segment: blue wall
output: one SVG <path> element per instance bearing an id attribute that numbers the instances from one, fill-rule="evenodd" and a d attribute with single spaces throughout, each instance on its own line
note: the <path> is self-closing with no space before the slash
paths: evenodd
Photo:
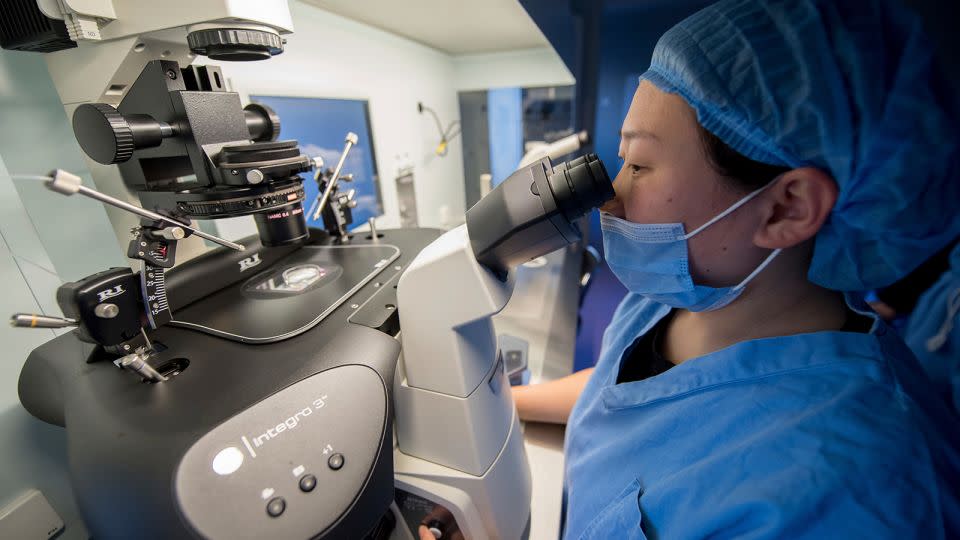
<path id="1" fill-rule="evenodd" d="M 595 150 L 610 174 L 614 175 L 619 168 L 618 152 L 620 127 L 638 84 L 638 77 L 648 67 L 652 52 L 659 37 L 669 28 L 702 6 L 709 5 L 709 1 L 681 2 L 679 6 L 674 5 L 653 9 L 625 6 L 621 1 L 616 8 L 608 8 L 603 16 L 600 34 L 599 66 L 597 78 L 597 96 L 596 121 L 592 129 Z M 591 235 L 591 243 L 599 247 L 600 241 L 598 216 L 594 215 L 596 234 Z"/>
<path id="2" fill-rule="evenodd" d="M 250 96 L 252 101 L 266 104 L 276 112 L 281 121 L 281 140 L 296 139 L 300 144 L 301 152 L 311 158 L 319 156 L 324 159 L 324 168 L 334 169 L 344 148 L 344 138 L 349 131 L 358 134 L 358 142 L 351 150 L 345 162 L 342 172 L 354 174 L 353 183 L 339 183 L 341 193 L 355 188 L 357 207 L 352 211 L 353 219 L 351 230 L 366 224 L 369 218 L 383 215 L 382 204 L 366 101 L 360 100 L 263 96 Z M 313 173 L 303 173 L 305 191 L 304 212 L 308 212 L 318 195 L 318 187 L 313 178 Z M 322 219 L 313 220 L 308 214 L 307 225 L 323 228 Z"/>
<path id="3" fill-rule="evenodd" d="M 492 181 L 492 188 L 502 182 L 514 172 L 523 156 L 523 117 L 522 88 L 499 88 L 489 90 L 487 98 L 488 121 L 490 150 L 490 162 Z"/>

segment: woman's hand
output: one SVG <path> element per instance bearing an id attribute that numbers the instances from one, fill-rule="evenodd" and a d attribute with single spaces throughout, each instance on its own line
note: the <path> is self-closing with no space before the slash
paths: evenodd
<path id="1" fill-rule="evenodd" d="M 420 540 L 438 540 L 431 530 L 432 529 L 439 531 L 443 540 L 464 540 L 463 534 L 459 528 L 452 513 L 443 506 L 437 505 L 422 521 L 418 529 L 418 535 Z"/>

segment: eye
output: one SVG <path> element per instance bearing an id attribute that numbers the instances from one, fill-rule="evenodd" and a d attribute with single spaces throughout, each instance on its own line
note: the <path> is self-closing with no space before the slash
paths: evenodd
<path id="1" fill-rule="evenodd" d="M 647 170 L 647 168 L 648 167 L 631 164 L 629 166 L 631 173 L 635 175 Z"/>

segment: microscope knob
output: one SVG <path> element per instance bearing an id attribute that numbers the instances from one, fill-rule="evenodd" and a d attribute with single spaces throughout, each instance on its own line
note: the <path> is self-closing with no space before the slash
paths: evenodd
<path id="1" fill-rule="evenodd" d="M 258 103 L 250 103 L 244 109 L 245 120 L 252 139 L 255 141 L 276 141 L 279 135 L 281 127 L 279 116 L 268 106 Z"/>
<path id="2" fill-rule="evenodd" d="M 190 32 L 187 37 L 188 46 L 193 53 L 206 56 L 215 60 L 238 61 L 247 61 L 268 59 L 283 52 L 284 41 L 276 32 L 249 28 L 212 28 Z"/>
<path id="3" fill-rule="evenodd" d="M 119 111 L 110 105 L 102 103 L 89 103 L 80 105 L 73 114 L 73 128 L 78 141 L 85 153 L 97 162 L 107 165 L 127 161 L 132 155 L 135 148 L 133 130 L 127 121 Z"/>
<path id="4" fill-rule="evenodd" d="M 86 154 L 97 162 L 107 165 L 124 162 L 131 158 L 135 150 L 159 146 L 165 138 L 176 136 L 178 130 L 166 123 L 157 121 L 151 116 L 143 114 L 132 114 L 124 115 L 111 105 L 100 103 L 81 104 L 73 113 L 73 127 L 76 138 Z"/>

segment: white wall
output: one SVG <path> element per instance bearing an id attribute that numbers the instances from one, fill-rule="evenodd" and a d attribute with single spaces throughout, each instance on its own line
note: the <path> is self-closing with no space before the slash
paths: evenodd
<path id="1" fill-rule="evenodd" d="M 576 81 L 563 62 L 552 48 L 546 47 L 504 52 L 467 55 L 462 55 L 454 57 L 455 87 L 457 91 L 478 90 L 506 87 L 539 87 L 572 85 Z"/>
<path id="2" fill-rule="evenodd" d="M 243 95 L 271 95 L 309 97 L 364 99 L 369 101 L 370 118 L 385 214 L 377 223 L 381 227 L 400 226 L 395 179 L 398 167 L 413 163 L 420 226 L 437 227 L 453 224 L 442 222 L 445 214 L 457 218 L 464 213 L 462 150 L 459 139 L 451 143 L 446 157 L 433 154 L 440 137 L 432 117 L 417 112 L 417 103 L 422 102 L 435 110 L 445 124 L 458 119 L 459 113 L 452 58 L 447 54 L 412 41 L 336 15 L 298 1 L 290 1 L 295 29 L 282 54 L 268 61 L 248 63 L 221 63 L 224 74 L 234 89 Z"/>
<path id="3" fill-rule="evenodd" d="M 0 54 L 0 128 L 0 155 L 12 175 L 42 175 L 57 167 L 81 176 L 85 185 L 92 186 L 90 174 L 65 112 L 49 75 L 43 55 L 2 50 Z M 106 266 L 127 264 L 117 243 L 105 211 L 100 203 L 79 196 L 67 197 L 48 191 L 39 180 L 13 180 L 11 195 L 19 198 L 30 219 L 27 223 L 47 250 L 51 264 L 50 268 L 66 280 L 75 280 L 100 270 Z M 25 256 L 34 261 L 41 259 L 31 251 Z"/>
<path id="4" fill-rule="evenodd" d="M 88 537 L 71 492 L 67 467 L 66 437 L 64 429 L 43 423 L 29 415 L 19 403 L 18 392 L 19 373 L 30 351 L 57 335 L 53 330 L 20 329 L 1 324 L 0 332 L 0 447 L 0 510 L 30 488 L 41 490 L 66 525 L 63 539 L 78 540 Z M 3 294 L 0 303 L 0 317 L 4 318 L 15 312 L 61 314 L 56 304 L 54 294 L 61 281 L 19 196 L 0 152 L 0 281 L 3 285 Z"/>
<path id="5" fill-rule="evenodd" d="M 41 54 L 0 51 L 0 115 L 5 129 L 0 130 L 0 282 L 4 285 L 0 302 L 0 319 L 17 312 L 62 315 L 55 301 L 56 288 L 65 280 L 74 280 L 106 268 L 126 264 L 102 205 L 79 197 L 65 197 L 46 190 L 40 181 L 12 179 L 11 174 L 39 175 L 60 167 L 80 175 L 86 185 L 91 185 L 90 176 Z M 0 509 L 29 488 L 41 490 L 67 526 L 62 538 L 79 539 L 88 537 L 72 495 L 67 468 L 65 430 L 44 423 L 30 416 L 19 403 L 18 382 L 20 371 L 30 351 L 57 335 L 54 331 L 12 328 L 0 323 L 0 464 Z"/>
<path id="6" fill-rule="evenodd" d="M 459 223 L 465 210 L 465 203 L 461 140 L 457 138 L 450 145 L 446 156 L 440 157 L 433 153 L 440 137 L 430 115 L 417 113 L 416 102 L 422 102 L 436 111 L 445 126 L 459 118 L 458 91 L 508 87 L 535 87 L 571 85 L 574 78 L 553 49 L 548 47 L 496 53 L 453 56 L 413 41 L 331 13 L 309 4 L 294 0 L 289 3 L 295 27 L 282 54 L 268 61 L 248 63 L 220 63 L 232 89 L 244 96 L 255 95 L 364 99 L 368 101 L 385 215 L 377 220 L 380 227 L 400 226 L 395 179 L 398 168 L 413 164 L 419 223 L 426 227 L 449 227 Z M 256 232 L 251 217 L 216 222 L 222 235 L 237 238 Z"/>

